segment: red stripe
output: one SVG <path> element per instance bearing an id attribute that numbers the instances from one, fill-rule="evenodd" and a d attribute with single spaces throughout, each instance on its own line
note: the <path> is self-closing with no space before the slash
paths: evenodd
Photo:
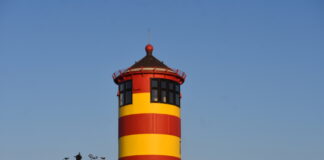
<path id="1" fill-rule="evenodd" d="M 156 155 L 140 155 L 136 156 L 131 156 L 119 158 L 119 160 L 180 160 L 180 158 L 170 156 Z"/>
<path id="2" fill-rule="evenodd" d="M 126 136 L 124 135 L 141 134 L 150 133 L 163 134 L 167 134 L 176 136 L 180 137 L 181 135 L 181 125 L 180 118 L 174 116 L 163 114 L 134 114 L 132 115 L 124 116 L 119 118 L 119 137 Z"/>

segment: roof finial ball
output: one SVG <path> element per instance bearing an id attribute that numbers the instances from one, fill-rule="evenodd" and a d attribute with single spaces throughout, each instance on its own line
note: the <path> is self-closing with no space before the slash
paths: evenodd
<path id="1" fill-rule="evenodd" d="M 147 44 L 145 48 L 147 55 L 152 55 L 153 49 L 154 49 L 153 46 L 154 45 L 148 44 Z"/>

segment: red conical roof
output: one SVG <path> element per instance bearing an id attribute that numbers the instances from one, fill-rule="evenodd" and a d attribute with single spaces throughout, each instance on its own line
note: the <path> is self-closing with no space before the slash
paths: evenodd
<path id="1" fill-rule="evenodd" d="M 153 53 L 153 46 L 151 44 L 147 44 L 149 45 L 146 45 L 145 49 L 147 54 L 146 55 L 146 56 L 141 59 L 141 60 L 137 62 L 128 69 L 135 68 L 152 67 L 156 68 L 160 68 L 171 69 L 161 61 L 157 59 L 157 58 L 153 56 L 152 51 Z"/>
<path id="2" fill-rule="evenodd" d="M 185 73 L 177 69 L 173 69 L 169 67 L 155 57 L 154 57 L 152 53 L 153 51 L 153 47 L 151 44 L 147 44 L 145 48 L 147 55 L 130 67 L 126 69 L 120 70 L 114 73 L 113 74 L 112 76 L 114 80 L 117 84 L 129 78 L 129 76 L 137 74 L 162 74 L 170 76 L 176 77 L 177 81 L 181 84 L 183 83 L 186 77 Z"/>

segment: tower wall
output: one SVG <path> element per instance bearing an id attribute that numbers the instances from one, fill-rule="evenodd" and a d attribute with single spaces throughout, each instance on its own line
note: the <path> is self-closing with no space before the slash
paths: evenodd
<path id="1" fill-rule="evenodd" d="M 117 81 L 117 84 L 128 80 L 132 80 L 132 104 L 124 105 L 119 108 L 119 160 L 180 160 L 181 158 L 180 148 L 181 142 L 181 130 L 180 107 L 175 105 L 163 103 L 151 102 L 151 85 L 150 87 L 151 78 L 167 79 L 181 84 L 182 82 L 179 77 L 168 74 L 159 74 L 155 73 L 147 74 L 132 74 L 131 73 L 121 76 Z"/>

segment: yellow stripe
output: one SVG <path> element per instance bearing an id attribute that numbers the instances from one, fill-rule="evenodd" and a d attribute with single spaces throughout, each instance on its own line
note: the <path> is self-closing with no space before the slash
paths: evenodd
<path id="1" fill-rule="evenodd" d="M 119 157 L 123 157 L 137 155 L 162 155 L 178 157 L 180 158 L 180 138 L 175 136 L 159 134 L 138 134 L 134 135 L 124 136 L 119 139 Z"/>
<path id="2" fill-rule="evenodd" d="M 150 100 L 150 93 L 134 93 L 132 99 L 133 97 L 133 104 L 128 105 L 121 107 L 119 111 L 119 115 L 120 117 L 133 114 L 149 113 L 166 114 L 176 116 L 180 118 L 180 108 L 174 105 L 159 103 L 151 103 Z"/>

